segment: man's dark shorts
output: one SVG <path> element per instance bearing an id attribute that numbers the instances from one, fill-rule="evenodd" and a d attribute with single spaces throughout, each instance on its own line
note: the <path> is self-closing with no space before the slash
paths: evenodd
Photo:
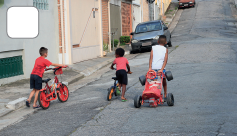
<path id="1" fill-rule="evenodd" d="M 42 78 L 40 76 L 31 74 L 30 79 L 30 89 L 32 89 L 41 90 L 42 88 Z"/>
<path id="2" fill-rule="evenodd" d="M 127 85 L 128 81 L 127 74 L 126 70 L 119 70 L 117 71 L 116 72 L 116 77 L 118 78 L 118 82 L 121 84 L 123 84 Z"/>

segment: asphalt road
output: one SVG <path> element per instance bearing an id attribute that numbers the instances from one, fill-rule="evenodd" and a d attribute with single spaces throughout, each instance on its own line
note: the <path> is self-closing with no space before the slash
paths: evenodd
<path id="1" fill-rule="evenodd" d="M 104 68 L 97 73 L 105 73 L 94 82 L 70 94 L 70 99 L 65 103 L 61 103 L 57 101 L 53 102 L 48 110 L 39 110 L 22 121 L 0 131 L 0 136 L 29 135 L 56 135 L 61 136 L 70 135 L 74 136 L 81 135 L 161 135 L 205 135 L 209 136 L 224 135 L 237 135 L 237 110 L 236 106 L 237 100 L 237 87 L 236 83 L 237 79 L 237 58 L 236 54 L 237 48 L 236 20 L 232 16 L 229 0 L 197 0 L 196 8 L 189 8 L 184 10 L 178 23 L 172 34 L 173 51 L 169 55 L 167 69 L 172 71 L 174 77 L 173 81 L 168 82 L 168 92 L 174 93 L 175 103 L 174 107 L 170 107 L 165 104 L 155 108 L 145 105 L 138 109 L 134 108 L 133 103 L 133 99 L 136 94 L 141 94 L 144 88 L 138 81 L 138 77 L 143 74 L 148 70 L 148 66 L 149 52 L 146 52 L 129 61 L 133 74 L 128 76 L 129 80 L 128 89 L 126 93 L 127 102 L 121 102 L 119 98 L 114 97 L 111 102 L 106 101 L 107 90 L 113 83 L 111 77 L 114 76 L 115 71 Z M 99 76 L 95 74 L 89 78 L 96 78 Z"/>

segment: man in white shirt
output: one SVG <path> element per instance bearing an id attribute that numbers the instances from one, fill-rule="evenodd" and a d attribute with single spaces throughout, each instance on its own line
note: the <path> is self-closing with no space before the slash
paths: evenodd
<path id="1" fill-rule="evenodd" d="M 164 46 L 167 44 L 166 37 L 165 35 L 161 35 L 158 40 L 158 45 L 152 46 L 152 49 L 150 55 L 149 66 L 149 70 L 154 70 L 159 73 L 164 72 L 165 74 L 165 67 L 167 63 L 168 57 L 168 49 Z M 163 79 L 164 96 L 164 101 L 168 100 L 167 99 L 167 84 L 165 76 Z"/>

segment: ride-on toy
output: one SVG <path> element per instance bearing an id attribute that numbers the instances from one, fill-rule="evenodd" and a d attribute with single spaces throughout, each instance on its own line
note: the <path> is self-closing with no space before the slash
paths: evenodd
<path id="1" fill-rule="evenodd" d="M 142 96 L 138 95 L 135 96 L 134 101 L 134 105 L 137 109 L 138 108 L 145 103 L 150 103 L 148 104 L 152 107 L 157 107 L 159 103 L 160 104 L 163 104 L 163 100 L 162 87 L 163 79 L 166 75 L 167 80 L 169 81 L 173 79 L 172 75 L 170 71 L 166 71 L 165 74 L 163 72 L 161 73 L 156 72 L 153 70 L 147 72 L 146 77 L 144 76 L 139 77 L 139 79 L 142 85 L 145 85 L 145 88 L 143 92 Z M 167 96 L 167 102 L 168 106 L 173 106 L 174 104 L 174 98 L 172 93 L 168 93 Z M 158 79 L 157 81 L 153 80 L 155 79 L 158 74 Z"/>
<path id="2" fill-rule="evenodd" d="M 55 100 L 58 96 L 59 101 L 64 102 L 68 101 L 69 93 L 67 86 L 60 82 L 59 81 L 57 77 L 57 75 L 59 75 L 63 73 L 62 68 L 67 68 L 65 67 L 57 67 L 55 68 L 49 68 L 45 69 L 45 71 L 52 70 L 54 70 L 54 74 L 55 76 L 54 81 L 53 81 L 51 86 L 48 85 L 48 83 L 51 79 L 42 80 L 43 83 L 47 83 L 46 84 L 45 88 L 41 89 L 38 96 L 38 100 L 40 105 L 43 109 L 45 109 L 49 108 L 50 102 L 51 101 Z"/>

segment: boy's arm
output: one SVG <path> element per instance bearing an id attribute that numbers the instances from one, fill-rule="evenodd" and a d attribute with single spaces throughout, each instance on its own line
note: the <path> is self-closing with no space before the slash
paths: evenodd
<path id="1" fill-rule="evenodd" d="M 166 66 L 168 59 L 168 49 L 166 49 L 166 52 L 164 62 L 162 67 L 160 71 L 159 69 L 159 72 L 163 72 L 163 71 Z"/>
<path id="2" fill-rule="evenodd" d="M 153 56 L 153 51 L 152 49 L 150 53 L 149 66 L 149 70 L 152 70 L 152 66 Z"/>
<path id="3" fill-rule="evenodd" d="M 130 72 L 130 68 L 129 64 L 126 64 L 128 71 L 127 72 L 128 74 L 132 74 L 131 70 Z"/>
<path id="4" fill-rule="evenodd" d="M 51 66 L 59 67 L 66 66 L 68 65 L 58 64 L 52 63 Z"/>
<path id="5" fill-rule="evenodd" d="M 111 67 L 110 67 L 113 71 L 114 69 L 114 67 L 112 66 L 116 65 L 112 63 Z"/>

